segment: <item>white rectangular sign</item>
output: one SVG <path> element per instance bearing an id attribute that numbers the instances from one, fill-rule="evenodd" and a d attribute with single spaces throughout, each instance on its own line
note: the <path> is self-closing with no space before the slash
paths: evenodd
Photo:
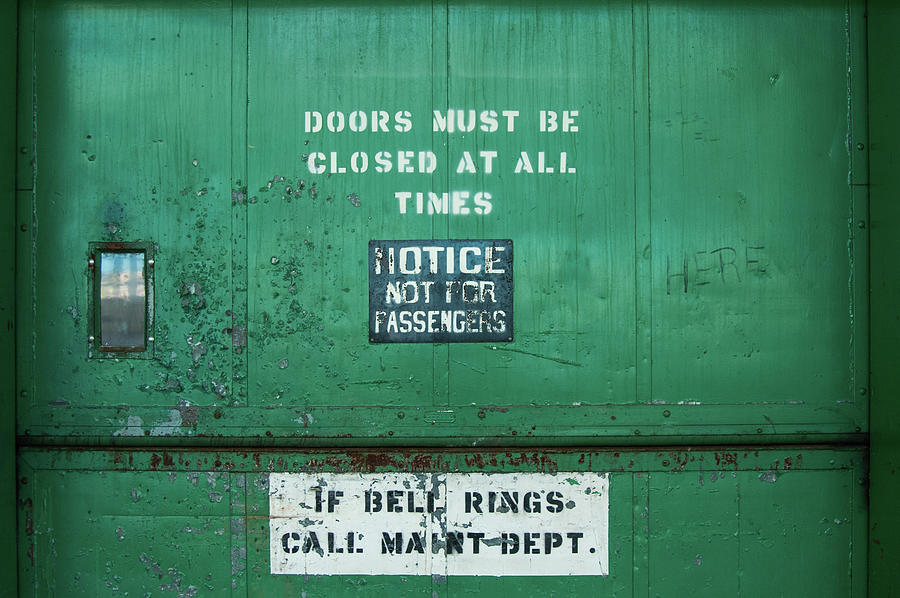
<path id="1" fill-rule="evenodd" d="M 271 573 L 315 575 L 465 575 L 514 576 L 608 575 L 609 477 L 607 473 L 561 472 L 554 474 L 522 473 L 377 473 L 272 473 L 269 477 L 270 553 Z"/>

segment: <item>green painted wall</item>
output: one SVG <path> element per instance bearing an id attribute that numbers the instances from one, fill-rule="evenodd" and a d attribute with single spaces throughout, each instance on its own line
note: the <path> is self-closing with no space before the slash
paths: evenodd
<path id="1" fill-rule="evenodd" d="M 43 442 L 232 443 L 450 445 L 460 443 L 529 444 L 863 441 L 867 426 L 866 236 L 854 223 L 866 214 L 865 111 L 865 25 L 860 2 L 742 3 L 514 2 L 502 10 L 473 2 L 354 4 L 337 9 L 303 3 L 205 2 L 188 9 L 180 1 L 112 6 L 36 0 L 23 33 L 22 71 L 36 74 L 19 89 L 20 106 L 37 106 L 32 121 L 22 116 L 20 135 L 37 134 L 35 186 L 21 207 L 38 225 L 18 240 L 21 335 L 19 433 Z M 370 239 L 509 238 L 515 243 L 514 340 L 508 343 L 372 344 L 367 336 Z M 88 244 L 94 242 L 155 242 L 155 341 L 152 359 L 87 359 L 92 307 Z M 434 130 L 433 112 L 461 109 L 498 115 L 467 132 Z M 540 111 L 578 111 L 571 130 L 541 131 Z M 323 130 L 307 130 L 307 111 L 324 114 Z M 434 172 L 420 172 L 419 152 L 433 153 Z M 354 110 L 370 115 L 362 132 L 350 128 Z M 477 192 L 491 193 L 490 212 L 476 210 Z M 441 206 L 444 192 L 459 192 L 455 210 Z M 390 154 L 391 172 L 379 173 L 378 153 Z M 395 193 L 424 193 L 421 214 L 414 194 L 403 204 Z M 497 152 L 491 173 L 482 162 L 483 152 Z M 540 151 L 555 171 L 539 173 Z M 373 132 L 371 110 L 387 118 Z M 413 160 L 403 167 L 396 156 L 408 150 Z"/>
<path id="2" fill-rule="evenodd" d="M 5 263 L 0 308 L 16 302 L 16 342 L 4 327 L 5 407 L 19 437 L 18 547 L 22 595 L 97 595 L 131 592 L 221 593 L 479 595 L 515 589 L 519 594 L 710 595 L 866 595 L 889 595 L 900 554 L 895 480 L 898 304 L 895 114 L 896 8 L 873 2 L 868 27 L 862 0 L 656 2 L 348 3 L 337 8 L 307 2 L 236 0 L 89 3 L 64 0 L 20 0 L 17 61 L 4 63 L 10 81 L 17 65 L 17 142 L 2 174 L 19 182 L 3 209 L 16 264 Z M 562 579 L 270 575 L 267 473 L 272 472 L 611 472 L 611 576 Z M 511 238 L 515 244 L 515 338 L 511 343 L 371 344 L 367 332 L 370 239 Z M 152 355 L 89 358 L 93 288 L 88 246 L 97 242 L 154 242 L 155 323 Z M 431 112 L 455 108 L 518 110 L 515 130 L 435 131 Z M 402 152 L 435 154 L 435 172 L 352 172 L 352 153 Z M 388 131 L 306 131 L 305 112 L 386 111 Z M 540 131 L 540 110 L 577 110 L 577 131 Z M 515 173 L 522 150 L 536 162 L 541 151 L 558 170 L 563 151 L 573 172 Z M 871 518 L 865 508 L 869 422 L 872 434 Z M 455 211 L 441 206 L 442 192 L 466 191 Z M 490 213 L 474 211 L 477 191 L 491 193 Z M 498 152 L 492 173 L 483 168 L 481 151 Z M 16 110 L 0 104 L 8 127 Z M 1 435 L 11 455 L 14 432 Z M 473 173 L 459 158 L 474 155 Z"/>
<path id="3" fill-rule="evenodd" d="M 876 0 L 869 3 L 869 107 L 871 183 L 870 190 L 872 357 L 870 522 L 870 596 L 900 596 L 896 581 L 900 557 L 900 514 L 896 508 L 900 485 L 897 469 L 900 464 L 900 373 L 897 366 L 900 331 L 900 275 L 894 259 L 900 254 L 900 209 L 897 198 L 900 193 L 900 121 L 896 108 L 896 99 L 900 93 L 897 58 L 900 46 L 896 33 L 900 27 L 900 9 L 892 2 Z"/>
<path id="4" fill-rule="evenodd" d="M 864 449 L 795 447 L 757 450 L 721 447 L 709 450 L 431 451 L 244 451 L 22 450 L 22 527 L 33 531 L 22 544 L 23 578 L 29 580 L 28 596 L 102 596 L 178 594 L 189 596 L 360 596 L 383 595 L 441 597 L 508 594 L 531 597 L 610 596 L 865 596 L 865 564 L 866 502 Z M 567 472 L 609 472 L 609 576 L 447 576 L 439 569 L 419 575 L 271 575 L 269 545 L 282 543 L 269 535 L 270 473 L 305 472 L 325 476 L 334 471 L 373 477 L 397 471 L 421 474 L 474 471 L 495 474 L 532 473 L 564 477 Z M 377 516 L 384 529 L 398 531 L 393 514 Z M 302 524 L 315 531 L 329 515 L 323 514 Z M 384 556 L 372 555 L 373 573 Z M 353 516 L 337 508 L 338 514 L 347 521 Z M 495 556 L 498 573 L 504 559 Z"/>

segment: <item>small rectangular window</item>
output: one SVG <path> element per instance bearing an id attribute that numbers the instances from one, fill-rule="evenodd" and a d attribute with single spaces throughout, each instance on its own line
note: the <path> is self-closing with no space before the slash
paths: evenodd
<path id="1" fill-rule="evenodd" d="M 92 356 L 149 356 L 153 344 L 152 275 L 154 264 L 152 256 L 152 245 L 147 243 L 91 243 L 89 264 L 93 279 L 92 290 L 93 333 L 91 339 Z"/>

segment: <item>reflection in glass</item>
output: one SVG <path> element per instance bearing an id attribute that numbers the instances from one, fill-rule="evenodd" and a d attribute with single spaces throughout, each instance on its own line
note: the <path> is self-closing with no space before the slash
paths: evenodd
<path id="1" fill-rule="evenodd" d="M 100 308 L 100 330 L 101 348 L 145 350 L 146 302 L 144 267 L 144 253 L 109 252 L 100 254 L 100 286 L 99 290 Z"/>

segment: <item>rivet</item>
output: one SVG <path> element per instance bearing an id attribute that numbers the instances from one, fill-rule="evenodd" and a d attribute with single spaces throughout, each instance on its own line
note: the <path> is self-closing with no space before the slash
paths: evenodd
<path id="1" fill-rule="evenodd" d="M 23 224 L 20 225 L 20 228 L 21 232 L 27 232 L 27 225 L 23 223 Z"/>
<path id="2" fill-rule="evenodd" d="M 856 148 L 860 151 L 864 150 L 865 146 L 862 142 L 858 142 Z"/>
<path id="3" fill-rule="evenodd" d="M 92 343 L 95 341 L 95 337 L 93 336 L 89 336 L 89 342 Z"/>
<path id="4" fill-rule="evenodd" d="M 155 338 L 153 337 L 148 337 L 147 341 L 150 343 L 151 343 L 155 342 Z"/>
<path id="5" fill-rule="evenodd" d="M 151 259 L 148 260 L 148 266 L 152 268 L 153 267 L 155 266 L 155 260 L 151 258 Z"/>
<path id="6" fill-rule="evenodd" d="M 405 413 L 401 411 L 397 413 L 397 417 L 400 419 L 402 419 L 405 417 Z"/>
<path id="7" fill-rule="evenodd" d="M 864 229 L 866 225 L 865 222 L 866 221 L 860 220 L 857 224 L 858 228 L 863 229 Z"/>
<path id="8" fill-rule="evenodd" d="M 482 410 L 477 413 L 478 418 L 483 419 L 486 417 L 486 413 Z"/>
<path id="9" fill-rule="evenodd" d="M 95 265 L 95 261 L 93 257 L 90 257 L 88 261 L 89 266 L 93 267 Z"/>
<path id="10" fill-rule="evenodd" d="M 859 389 L 859 393 L 861 396 L 865 396 L 867 393 L 867 389 L 865 388 L 861 388 Z"/>
<path id="11" fill-rule="evenodd" d="M 670 417 L 671 413 L 670 410 L 667 409 L 662 412 L 663 416 L 667 418 Z"/>

